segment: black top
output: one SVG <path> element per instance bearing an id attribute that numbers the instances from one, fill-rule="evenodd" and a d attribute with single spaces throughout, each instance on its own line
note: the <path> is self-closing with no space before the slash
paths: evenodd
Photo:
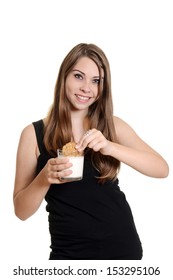
<path id="1" fill-rule="evenodd" d="M 57 259 L 61 260 L 66 259 L 70 260 L 81 259 L 110 259 L 119 260 L 142 259 L 142 250 L 141 243 L 138 236 L 131 211 L 124 194 L 120 189 L 118 185 L 118 178 L 115 182 L 109 181 L 101 185 L 95 177 L 99 175 L 92 165 L 89 156 L 86 155 L 84 161 L 84 169 L 83 180 L 61 184 L 52 184 L 45 197 L 47 204 L 46 209 L 49 213 L 49 227 L 51 238 L 51 251 L 49 259 L 53 260 Z M 44 122 L 41 120 L 33 123 L 36 133 L 37 140 L 40 151 L 40 155 L 38 159 L 37 173 L 39 173 L 51 156 L 47 151 L 43 143 L 44 127 Z"/>

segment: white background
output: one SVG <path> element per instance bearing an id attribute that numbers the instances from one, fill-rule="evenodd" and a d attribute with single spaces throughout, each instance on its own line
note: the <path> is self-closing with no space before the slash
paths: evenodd
<path id="1" fill-rule="evenodd" d="M 132 210 L 137 228 L 143 245 L 144 253 L 143 260 L 134 264 L 141 266 L 159 266 L 162 270 L 162 274 L 155 279 L 170 279 L 171 263 L 173 244 L 172 215 L 173 211 L 172 170 L 173 143 L 172 128 L 173 113 L 172 108 L 173 80 L 173 14 L 172 1 L 164 0 L 127 1 L 123 0 L 115 1 L 89 0 L 85 1 L 73 0 L 60 1 L 18 0 L 13 1 L 5 0 L 0 2 L 0 112 L 1 126 L 0 145 L 1 149 L 0 174 L 0 252 L 1 266 L 0 275 L 9 275 L 8 279 L 13 279 L 12 269 L 20 265 L 26 268 L 30 265 L 35 266 L 49 267 L 53 264 L 48 260 L 50 243 L 45 202 L 36 214 L 23 223 L 14 215 L 12 199 L 15 169 L 16 152 L 21 131 L 27 125 L 45 116 L 53 100 L 54 87 L 60 64 L 67 53 L 73 46 L 81 42 L 94 43 L 101 47 L 109 59 L 112 73 L 112 86 L 115 114 L 129 123 L 144 140 L 165 157 L 170 167 L 170 176 L 165 179 L 157 179 L 149 178 L 123 165 L 119 176 L 121 188 L 125 193 Z M 87 261 L 82 267 L 94 265 L 103 269 L 103 262 Z M 114 262 L 104 262 L 105 267 L 118 265 Z M 104 279 L 114 279 L 113 276 L 104 276 Z M 59 262 L 55 265 L 63 266 L 63 262 Z M 102 275 L 94 277 L 102 280 Z M 131 265 L 135 262 L 126 262 L 127 265 Z M 125 262 L 118 262 L 120 266 L 125 264 Z M 72 264 L 78 265 L 79 261 Z M 81 279 L 87 279 L 84 275 Z M 18 279 L 26 279 L 25 276 Z"/>

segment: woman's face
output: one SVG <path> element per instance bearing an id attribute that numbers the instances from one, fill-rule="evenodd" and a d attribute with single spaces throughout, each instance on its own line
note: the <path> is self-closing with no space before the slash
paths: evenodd
<path id="1" fill-rule="evenodd" d="M 88 110 L 89 106 L 95 102 L 98 96 L 98 88 L 100 82 L 104 83 L 103 82 L 103 77 L 104 76 L 100 77 L 98 68 L 94 61 L 87 57 L 81 57 L 75 65 L 72 70 L 68 75 L 66 79 L 66 95 L 71 105 L 71 109 L 74 110 Z"/>

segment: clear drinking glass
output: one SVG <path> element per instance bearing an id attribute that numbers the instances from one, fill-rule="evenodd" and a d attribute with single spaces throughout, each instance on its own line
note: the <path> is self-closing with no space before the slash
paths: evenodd
<path id="1" fill-rule="evenodd" d="M 70 161 L 73 165 L 69 168 L 67 170 L 69 169 L 72 170 L 72 173 L 69 175 L 62 177 L 61 176 L 61 180 L 76 181 L 81 180 L 83 177 L 83 173 L 84 159 L 84 155 L 82 152 L 80 155 L 76 155 L 75 153 L 71 155 L 64 155 L 62 151 L 63 150 L 58 149 L 57 152 L 57 156 L 60 158 L 68 157 L 69 159 L 69 163 Z"/>

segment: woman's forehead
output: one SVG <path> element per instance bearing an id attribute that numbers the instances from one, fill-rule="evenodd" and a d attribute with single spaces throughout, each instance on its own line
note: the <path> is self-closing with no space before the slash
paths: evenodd
<path id="1" fill-rule="evenodd" d="M 85 74 L 90 74 L 92 76 L 99 76 L 99 69 L 97 65 L 93 60 L 88 57 L 81 57 L 76 63 L 73 68 L 73 70 L 78 70 L 84 73 Z M 102 71 L 102 76 L 104 73 L 102 69 Z"/>

